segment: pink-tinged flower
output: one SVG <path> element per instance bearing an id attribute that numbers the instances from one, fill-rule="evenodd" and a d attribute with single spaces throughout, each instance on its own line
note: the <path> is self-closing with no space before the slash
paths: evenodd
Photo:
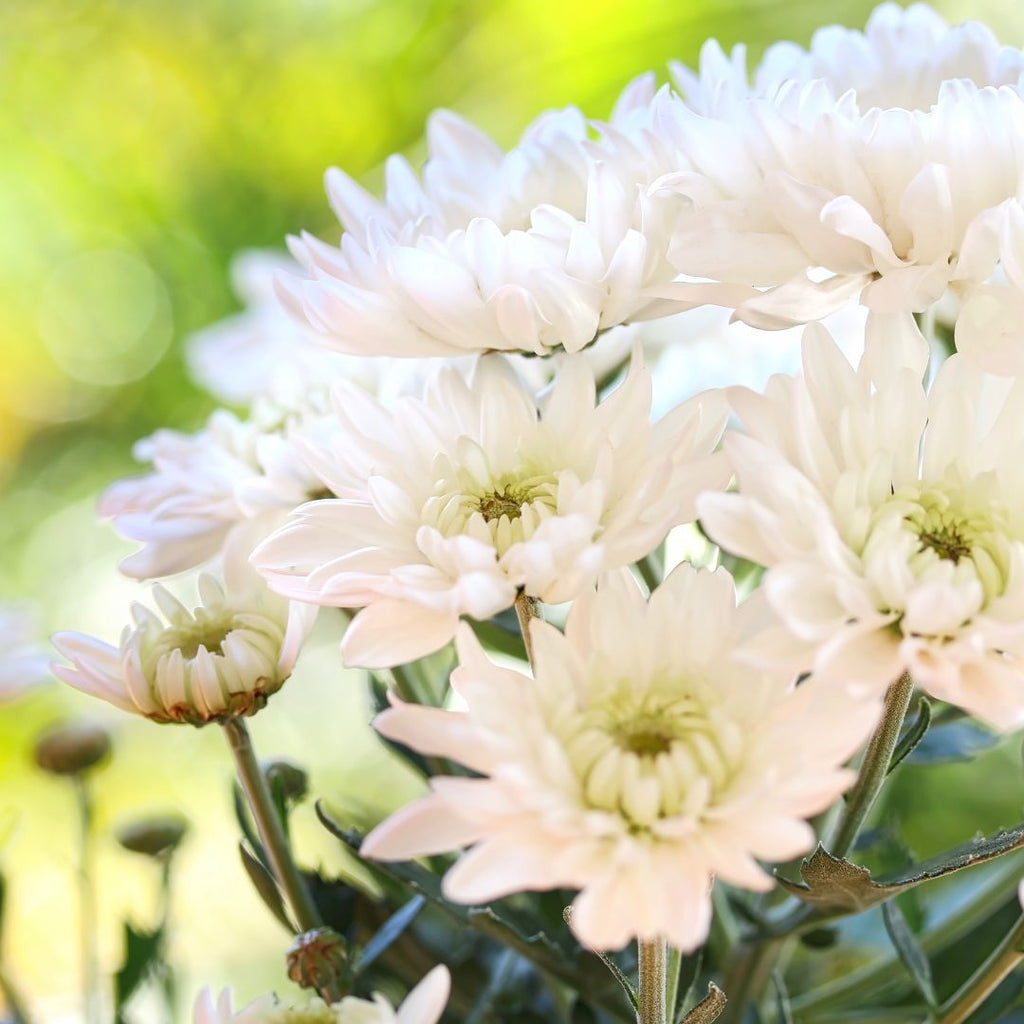
<path id="1" fill-rule="evenodd" d="M 13 700 L 32 689 L 50 676 L 47 657 L 36 640 L 36 633 L 32 617 L 25 608 L 9 605 L 0 607 L 0 704 Z"/>
<path id="2" fill-rule="evenodd" d="M 698 502 L 702 523 L 712 538 L 728 550 L 769 568 L 762 587 L 781 622 L 751 645 L 750 656 L 811 670 L 824 682 L 866 684 L 881 690 L 906 669 L 923 689 L 982 718 L 997 730 L 1012 731 L 1024 723 L 1024 470 L 1019 455 L 1024 438 L 1024 381 L 986 376 L 958 354 L 945 361 L 928 393 L 921 383 L 920 367 L 849 366 L 822 328 L 813 325 L 805 335 L 803 378 L 775 377 L 762 396 L 739 388 L 729 396 L 746 432 L 727 432 L 724 446 L 738 477 L 738 494 L 706 494 Z"/>
<path id="3" fill-rule="evenodd" d="M 673 148 L 679 165 L 656 183 L 695 203 L 694 215 L 683 219 L 669 258 L 685 273 L 767 289 L 767 293 L 739 305 L 738 315 L 757 326 L 773 327 L 813 320 L 859 294 L 863 302 L 879 312 L 924 310 L 950 286 L 961 292 L 973 285 L 984 233 L 980 220 L 991 208 L 1017 195 L 1024 170 L 1024 102 L 1020 87 L 1024 53 L 999 45 L 988 29 L 974 21 L 951 28 L 924 3 L 904 9 L 888 2 L 874 10 L 863 33 L 834 26 L 817 31 L 808 52 L 789 42 L 770 47 L 748 87 L 745 52 L 738 46 L 728 58 L 713 40 L 703 47 L 699 76 L 679 67 L 674 73 L 685 101 L 660 96 L 658 115 L 663 147 Z"/>
<path id="4" fill-rule="evenodd" d="M 518 591 L 552 604 L 572 599 L 609 569 L 632 563 L 654 549 L 674 524 L 692 520 L 695 496 L 707 487 L 725 486 L 729 470 L 713 451 L 725 425 L 725 403 L 714 392 L 689 401 L 652 426 L 650 422 L 651 382 L 638 357 L 621 387 L 595 405 L 595 381 L 584 358 L 568 356 L 540 408 L 498 357 L 482 359 L 471 382 L 447 368 L 433 376 L 421 399 L 405 398 L 389 409 L 354 388 L 338 388 L 335 405 L 341 425 L 328 446 L 309 445 L 310 464 L 338 499 L 310 502 L 254 552 L 253 562 L 275 590 L 293 599 L 325 605 L 362 608 L 349 627 L 341 648 L 349 664 L 373 667 L 396 665 L 438 650 L 452 638 L 461 615 L 484 620 L 513 605 Z"/>
<path id="5" fill-rule="evenodd" d="M 53 673 L 75 688 L 157 722 L 199 725 L 257 712 L 287 680 L 315 618 L 315 608 L 287 602 L 269 591 L 245 564 L 226 563 L 224 586 L 207 573 L 198 576 L 199 606 L 191 611 L 159 584 L 152 591 L 164 619 L 139 603 L 132 607 L 134 625 L 126 626 L 117 647 L 80 633 L 64 632 L 54 635 L 52 644 L 71 664 L 53 663 Z"/>
<path id="6" fill-rule="evenodd" d="M 665 937 L 675 947 L 692 950 L 707 937 L 712 877 L 754 890 L 770 889 L 772 880 L 754 860 L 784 861 L 810 848 L 815 835 L 804 819 L 826 807 L 852 781 L 853 772 L 840 767 L 866 737 L 879 715 L 877 701 L 856 701 L 846 690 L 809 683 L 794 689 L 790 676 L 750 668 L 732 656 L 761 613 L 755 603 L 736 607 L 732 580 L 723 568 L 714 573 L 682 565 L 646 601 L 629 573 L 617 574 L 573 603 L 565 635 L 541 620 L 531 622 L 535 679 L 491 663 L 467 625 L 457 635 L 460 664 L 451 681 L 467 710 L 449 711 L 396 702 L 376 723 L 379 732 L 417 750 L 461 762 L 483 778 L 434 778 L 430 795 L 399 811 L 368 835 L 361 852 L 377 859 L 405 859 L 471 846 L 444 878 L 443 891 L 452 900 L 476 904 L 519 891 L 571 887 L 581 890 L 573 905 L 570 924 L 583 943 L 598 949 L 618 948 L 633 937 Z"/>
<path id="7" fill-rule="evenodd" d="M 375 994 L 372 1001 L 349 997 L 330 1005 L 314 997 L 299 1001 L 284 1001 L 271 994 L 260 998 L 240 1010 L 233 1011 L 230 990 L 223 990 L 216 1001 L 210 989 L 204 989 L 197 998 L 193 1014 L 193 1024 L 436 1024 L 443 1012 L 450 992 L 450 974 L 443 965 L 431 970 L 408 995 L 396 1010 L 382 995 Z"/>
<path id="8" fill-rule="evenodd" d="M 420 180 L 400 156 L 386 162 L 386 199 L 378 201 L 338 169 L 327 172 L 327 192 L 345 231 L 337 248 L 305 234 L 290 245 L 308 276 L 280 278 L 282 294 L 339 352 L 396 356 L 441 356 L 495 350 L 545 354 L 555 350 L 581 351 L 603 330 L 625 322 L 720 299 L 733 304 L 752 294 L 751 289 L 695 284 L 666 296 L 657 288 L 679 276 L 666 255 L 676 221 L 688 210 L 689 202 L 667 191 L 648 190 L 648 167 L 628 145 L 606 147 L 587 138 L 591 129 L 618 136 L 629 131 L 651 83 L 644 78 L 628 90 L 608 126 L 592 126 L 574 109 L 546 113 L 527 129 L 519 143 L 506 154 L 474 126 L 445 111 L 434 114 L 427 127 L 428 159 Z"/>
<path id="9" fill-rule="evenodd" d="M 119 481 L 107 489 L 99 501 L 100 514 L 112 519 L 119 534 L 142 543 L 143 547 L 120 564 L 124 574 L 141 579 L 158 578 L 193 568 L 224 553 L 234 540 L 249 552 L 283 520 L 285 514 L 323 490 L 322 485 L 309 471 L 291 440 L 288 418 L 267 406 L 245 422 L 224 409 L 213 413 L 204 429 L 192 435 L 165 429 L 137 443 L 133 452 L 138 460 L 152 463 L 152 473 Z M 315 410 L 308 411 L 307 420 L 315 420 Z"/>

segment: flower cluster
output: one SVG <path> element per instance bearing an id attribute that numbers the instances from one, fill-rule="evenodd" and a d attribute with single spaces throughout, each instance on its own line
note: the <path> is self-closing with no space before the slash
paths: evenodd
<path id="1" fill-rule="evenodd" d="M 141 547 L 121 567 L 139 580 L 197 571 L 201 605 L 192 613 L 159 584 L 154 595 L 166 621 L 138 604 L 118 647 L 68 632 L 53 641 L 70 663 L 53 669 L 69 684 L 157 722 L 223 723 L 239 751 L 246 741 L 238 717 L 258 711 L 290 675 L 318 605 L 351 610 L 340 653 L 392 689 L 375 727 L 430 778 L 428 793 L 376 826 L 359 855 L 390 862 L 463 851 L 443 875 L 443 898 L 471 905 L 538 890 L 572 888 L 571 931 L 593 950 L 665 943 L 689 952 L 708 940 L 714 885 L 766 892 L 776 883 L 770 869 L 828 840 L 842 866 L 887 774 L 919 737 L 911 727 L 896 749 L 913 686 L 1004 734 L 1024 727 L 1024 381 L 1024 56 L 975 23 L 950 27 L 928 6 L 884 3 L 862 31 L 823 28 L 807 48 L 778 43 L 750 77 L 744 52 L 706 44 L 697 71 L 673 67 L 674 90 L 645 75 L 628 86 L 606 123 L 571 109 L 544 113 L 507 152 L 470 123 L 443 111 L 430 118 L 423 171 L 391 156 L 381 199 L 338 170 L 327 172 L 327 194 L 344 230 L 337 247 L 305 234 L 290 243 L 295 261 L 250 253 L 236 268 L 247 311 L 191 340 L 193 370 L 220 399 L 250 404 L 247 414 L 218 409 L 197 434 L 160 430 L 135 449 L 152 471 L 107 490 L 100 511 Z M 229 997 L 200 996 L 195 1023 L 435 1024 L 448 997 L 447 971 L 433 970 L 395 1012 L 383 998 L 330 1000 L 359 974 L 340 934 L 331 932 L 344 986 L 300 1007 L 263 999 L 235 1014 Z M 305 935 L 323 926 L 274 813 L 261 819 L 260 772 L 240 760 L 240 776 L 277 882 Z M 667 537 L 679 527 L 703 534 L 711 564 L 666 566 Z M 404 669 L 455 643 L 450 681 L 423 679 L 440 658 Z M 828 813 L 852 784 L 855 790 L 831 833 Z M 720 559 L 746 574 L 738 590 Z M 779 924 L 748 904 L 752 923 Z"/>

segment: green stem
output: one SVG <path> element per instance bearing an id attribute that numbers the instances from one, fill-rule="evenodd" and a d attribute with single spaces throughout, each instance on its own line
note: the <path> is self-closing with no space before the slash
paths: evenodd
<path id="1" fill-rule="evenodd" d="M 1011 972 L 1024 961 L 1024 917 L 1023 915 L 994 951 L 943 1007 L 937 1024 L 963 1024 Z"/>
<path id="2" fill-rule="evenodd" d="M 728 1002 L 720 1018 L 720 1024 L 738 1024 L 745 1018 L 747 1006 L 758 999 L 770 980 L 785 946 L 787 938 L 773 938 L 752 943 L 742 943 L 729 958 L 723 973 L 722 990 L 728 994 Z"/>
<path id="3" fill-rule="evenodd" d="M 92 877 L 91 841 L 93 816 L 91 795 L 85 773 L 79 772 L 72 777 L 77 800 L 80 831 L 78 877 L 83 997 L 83 1011 L 86 1024 L 98 1024 L 101 1018 L 99 1002 L 99 973 L 96 955 L 96 905 Z"/>
<path id="4" fill-rule="evenodd" d="M 884 784 L 893 752 L 897 744 L 913 691 L 913 681 L 905 671 L 890 687 L 885 699 L 882 719 L 870 741 L 861 764 L 856 782 L 850 791 L 834 838 L 828 846 L 829 851 L 835 858 L 843 858 L 851 849 L 874 803 Z"/>
<path id="5" fill-rule="evenodd" d="M 261 839 L 275 877 L 292 909 L 300 933 L 310 931 L 323 925 L 319 913 L 295 864 L 265 777 L 258 763 L 245 723 L 239 717 L 224 721 L 223 727 L 235 760 L 239 781 L 253 815 Z"/>
<path id="6" fill-rule="evenodd" d="M 666 1024 L 667 945 L 664 939 L 658 938 L 651 940 L 638 940 L 638 1009 L 637 1018 L 638 1024 Z"/>
<path id="7" fill-rule="evenodd" d="M 516 596 L 515 606 L 521 633 L 530 665 L 534 666 L 534 656 L 529 627 L 530 621 L 539 616 L 536 599 L 521 592 Z"/>

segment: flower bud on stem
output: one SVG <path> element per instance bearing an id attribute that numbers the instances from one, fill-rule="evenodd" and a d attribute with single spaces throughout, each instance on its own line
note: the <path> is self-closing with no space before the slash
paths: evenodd
<path id="1" fill-rule="evenodd" d="M 307 932 L 317 929 L 323 923 L 295 864 L 265 777 L 256 758 L 245 722 L 236 717 L 224 721 L 223 727 L 235 760 L 239 781 L 251 811 L 275 877 L 284 892 L 300 932 Z"/>

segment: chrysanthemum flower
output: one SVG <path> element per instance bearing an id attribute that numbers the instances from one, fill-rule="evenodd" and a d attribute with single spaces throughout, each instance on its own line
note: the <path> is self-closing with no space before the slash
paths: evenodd
<path id="1" fill-rule="evenodd" d="M 73 664 L 54 663 L 53 673 L 75 688 L 155 721 L 199 725 L 254 713 L 286 682 L 315 617 L 315 609 L 286 601 L 268 591 L 247 567 L 227 564 L 223 586 L 208 573 L 198 576 L 200 605 L 191 611 L 160 585 L 153 587 L 154 598 L 166 621 L 146 607 L 136 603 L 132 609 L 134 625 L 125 627 L 118 648 L 74 631 L 54 635 L 52 644 Z"/>
<path id="2" fill-rule="evenodd" d="M 706 487 L 723 486 L 729 470 L 713 451 L 726 421 L 724 404 L 716 394 L 702 395 L 650 425 L 651 379 L 637 357 L 623 385 L 595 407 L 595 382 L 584 358 L 567 358 L 541 408 L 497 357 L 482 360 L 471 382 L 447 368 L 433 376 L 421 399 L 404 398 L 390 410 L 355 388 L 338 389 L 335 398 L 340 427 L 330 448 L 310 449 L 310 463 L 338 499 L 310 502 L 254 552 L 253 562 L 275 590 L 292 599 L 342 607 L 363 607 L 347 630 L 342 649 L 349 664 L 376 667 L 402 663 L 435 651 L 451 640 L 461 614 L 484 620 L 513 605 L 518 592 L 552 603 L 570 600 L 606 570 L 636 561 L 654 549 L 672 525 L 692 519 L 695 496 Z"/>
<path id="3" fill-rule="evenodd" d="M 31 615 L 21 606 L 0 606 L 0 703 L 12 700 L 31 689 L 49 676 L 48 659 L 37 642 Z"/>
<path id="4" fill-rule="evenodd" d="M 974 21 L 951 28 L 924 3 L 904 9 L 887 2 L 874 11 L 863 34 L 834 26 L 817 31 L 808 52 L 789 42 L 770 47 L 749 88 L 742 47 L 727 57 L 713 41 L 704 46 L 699 77 L 679 67 L 675 74 L 686 103 L 660 98 L 660 125 L 677 149 L 681 166 L 659 182 L 696 203 L 695 214 L 684 222 L 670 256 L 685 273 L 768 288 L 767 294 L 741 305 L 739 314 L 753 324 L 771 327 L 814 319 L 860 293 L 863 302 L 879 311 L 924 310 L 950 286 L 967 290 L 984 240 L 978 217 L 1017 194 L 1024 166 L 1024 101 L 1020 89 L 1024 53 L 999 45 L 988 29 Z"/>
<path id="5" fill-rule="evenodd" d="M 380 732 L 414 749 L 459 761 L 483 778 L 433 778 L 430 795 L 401 810 L 368 835 L 361 852 L 375 858 L 404 859 L 472 846 L 443 879 L 443 892 L 453 900 L 476 904 L 526 889 L 580 888 L 570 922 L 581 941 L 596 949 L 618 948 L 632 937 L 662 937 L 685 951 L 700 945 L 709 930 L 712 877 L 756 890 L 771 888 L 771 880 L 754 859 L 785 860 L 810 848 L 815 836 L 803 819 L 825 808 L 854 778 L 841 764 L 866 737 L 879 714 L 876 701 L 855 701 L 846 690 L 807 684 L 795 689 L 790 676 L 750 669 L 732 656 L 760 612 L 750 601 L 737 609 L 730 575 L 682 565 L 646 601 L 628 572 L 619 573 L 573 603 L 565 635 L 541 620 L 532 621 L 535 679 L 491 663 L 467 625 L 458 634 L 459 665 L 451 681 L 467 710 L 449 711 L 396 702 L 376 723 Z"/>
<path id="6" fill-rule="evenodd" d="M 282 520 L 285 514 L 323 490 L 323 485 L 310 473 L 290 438 L 285 419 L 268 406 L 246 421 L 223 409 L 213 413 L 203 430 L 191 435 L 164 429 L 135 444 L 135 458 L 153 464 L 152 473 L 116 482 L 101 495 L 99 513 L 112 519 L 118 532 L 144 546 L 121 562 L 122 573 L 140 579 L 158 578 L 193 568 L 223 553 L 233 535 L 248 552 Z"/>
<path id="7" fill-rule="evenodd" d="M 476 128 L 446 111 L 435 114 L 427 125 L 428 160 L 420 181 L 402 157 L 389 158 L 385 200 L 377 200 L 337 169 L 327 172 L 327 191 L 345 231 L 338 248 L 306 235 L 291 241 L 292 252 L 307 270 L 308 278 L 281 278 L 282 294 L 342 353 L 403 356 L 432 356 L 498 350 L 544 354 L 561 348 L 575 353 L 591 343 L 599 331 L 633 319 L 714 300 L 722 286 L 708 285 L 696 296 L 681 291 L 662 298 L 649 290 L 679 276 L 665 256 L 676 220 L 690 204 L 667 191 L 649 192 L 645 166 L 637 167 L 633 152 L 623 145 L 606 149 L 588 140 L 589 124 L 576 109 L 548 112 L 527 129 L 517 146 L 507 153 Z M 626 133 L 640 95 L 651 92 L 646 78 L 626 92 L 606 131 Z M 729 286 L 728 301 L 738 302 L 750 292 Z"/>
<path id="8" fill-rule="evenodd" d="M 747 433 L 728 432 L 724 445 L 738 476 L 739 494 L 707 494 L 698 501 L 703 526 L 723 547 L 769 568 L 763 586 L 782 624 L 767 633 L 751 648 L 751 656 L 783 661 L 830 681 L 885 686 L 906 669 L 922 688 L 977 715 L 999 730 L 1010 731 L 1024 725 L 1024 467 L 1019 456 L 1024 439 L 1024 382 L 986 376 L 957 354 L 945 362 L 928 394 L 917 369 L 878 372 L 850 367 L 823 329 L 813 325 L 804 338 L 804 378 L 774 378 L 763 396 L 737 388 L 730 400 Z"/>
<path id="9" fill-rule="evenodd" d="M 304 1001 L 284 1002 L 271 995 L 263 996 L 237 1012 L 233 1011 L 230 990 L 223 990 L 216 1002 L 210 989 L 204 989 L 197 998 L 193 1014 L 193 1024 L 436 1024 L 444 1010 L 450 990 L 450 974 L 445 966 L 438 966 L 429 972 L 409 994 L 396 1011 L 382 995 L 376 994 L 371 1001 L 348 997 L 330 1006 L 315 997 Z"/>

